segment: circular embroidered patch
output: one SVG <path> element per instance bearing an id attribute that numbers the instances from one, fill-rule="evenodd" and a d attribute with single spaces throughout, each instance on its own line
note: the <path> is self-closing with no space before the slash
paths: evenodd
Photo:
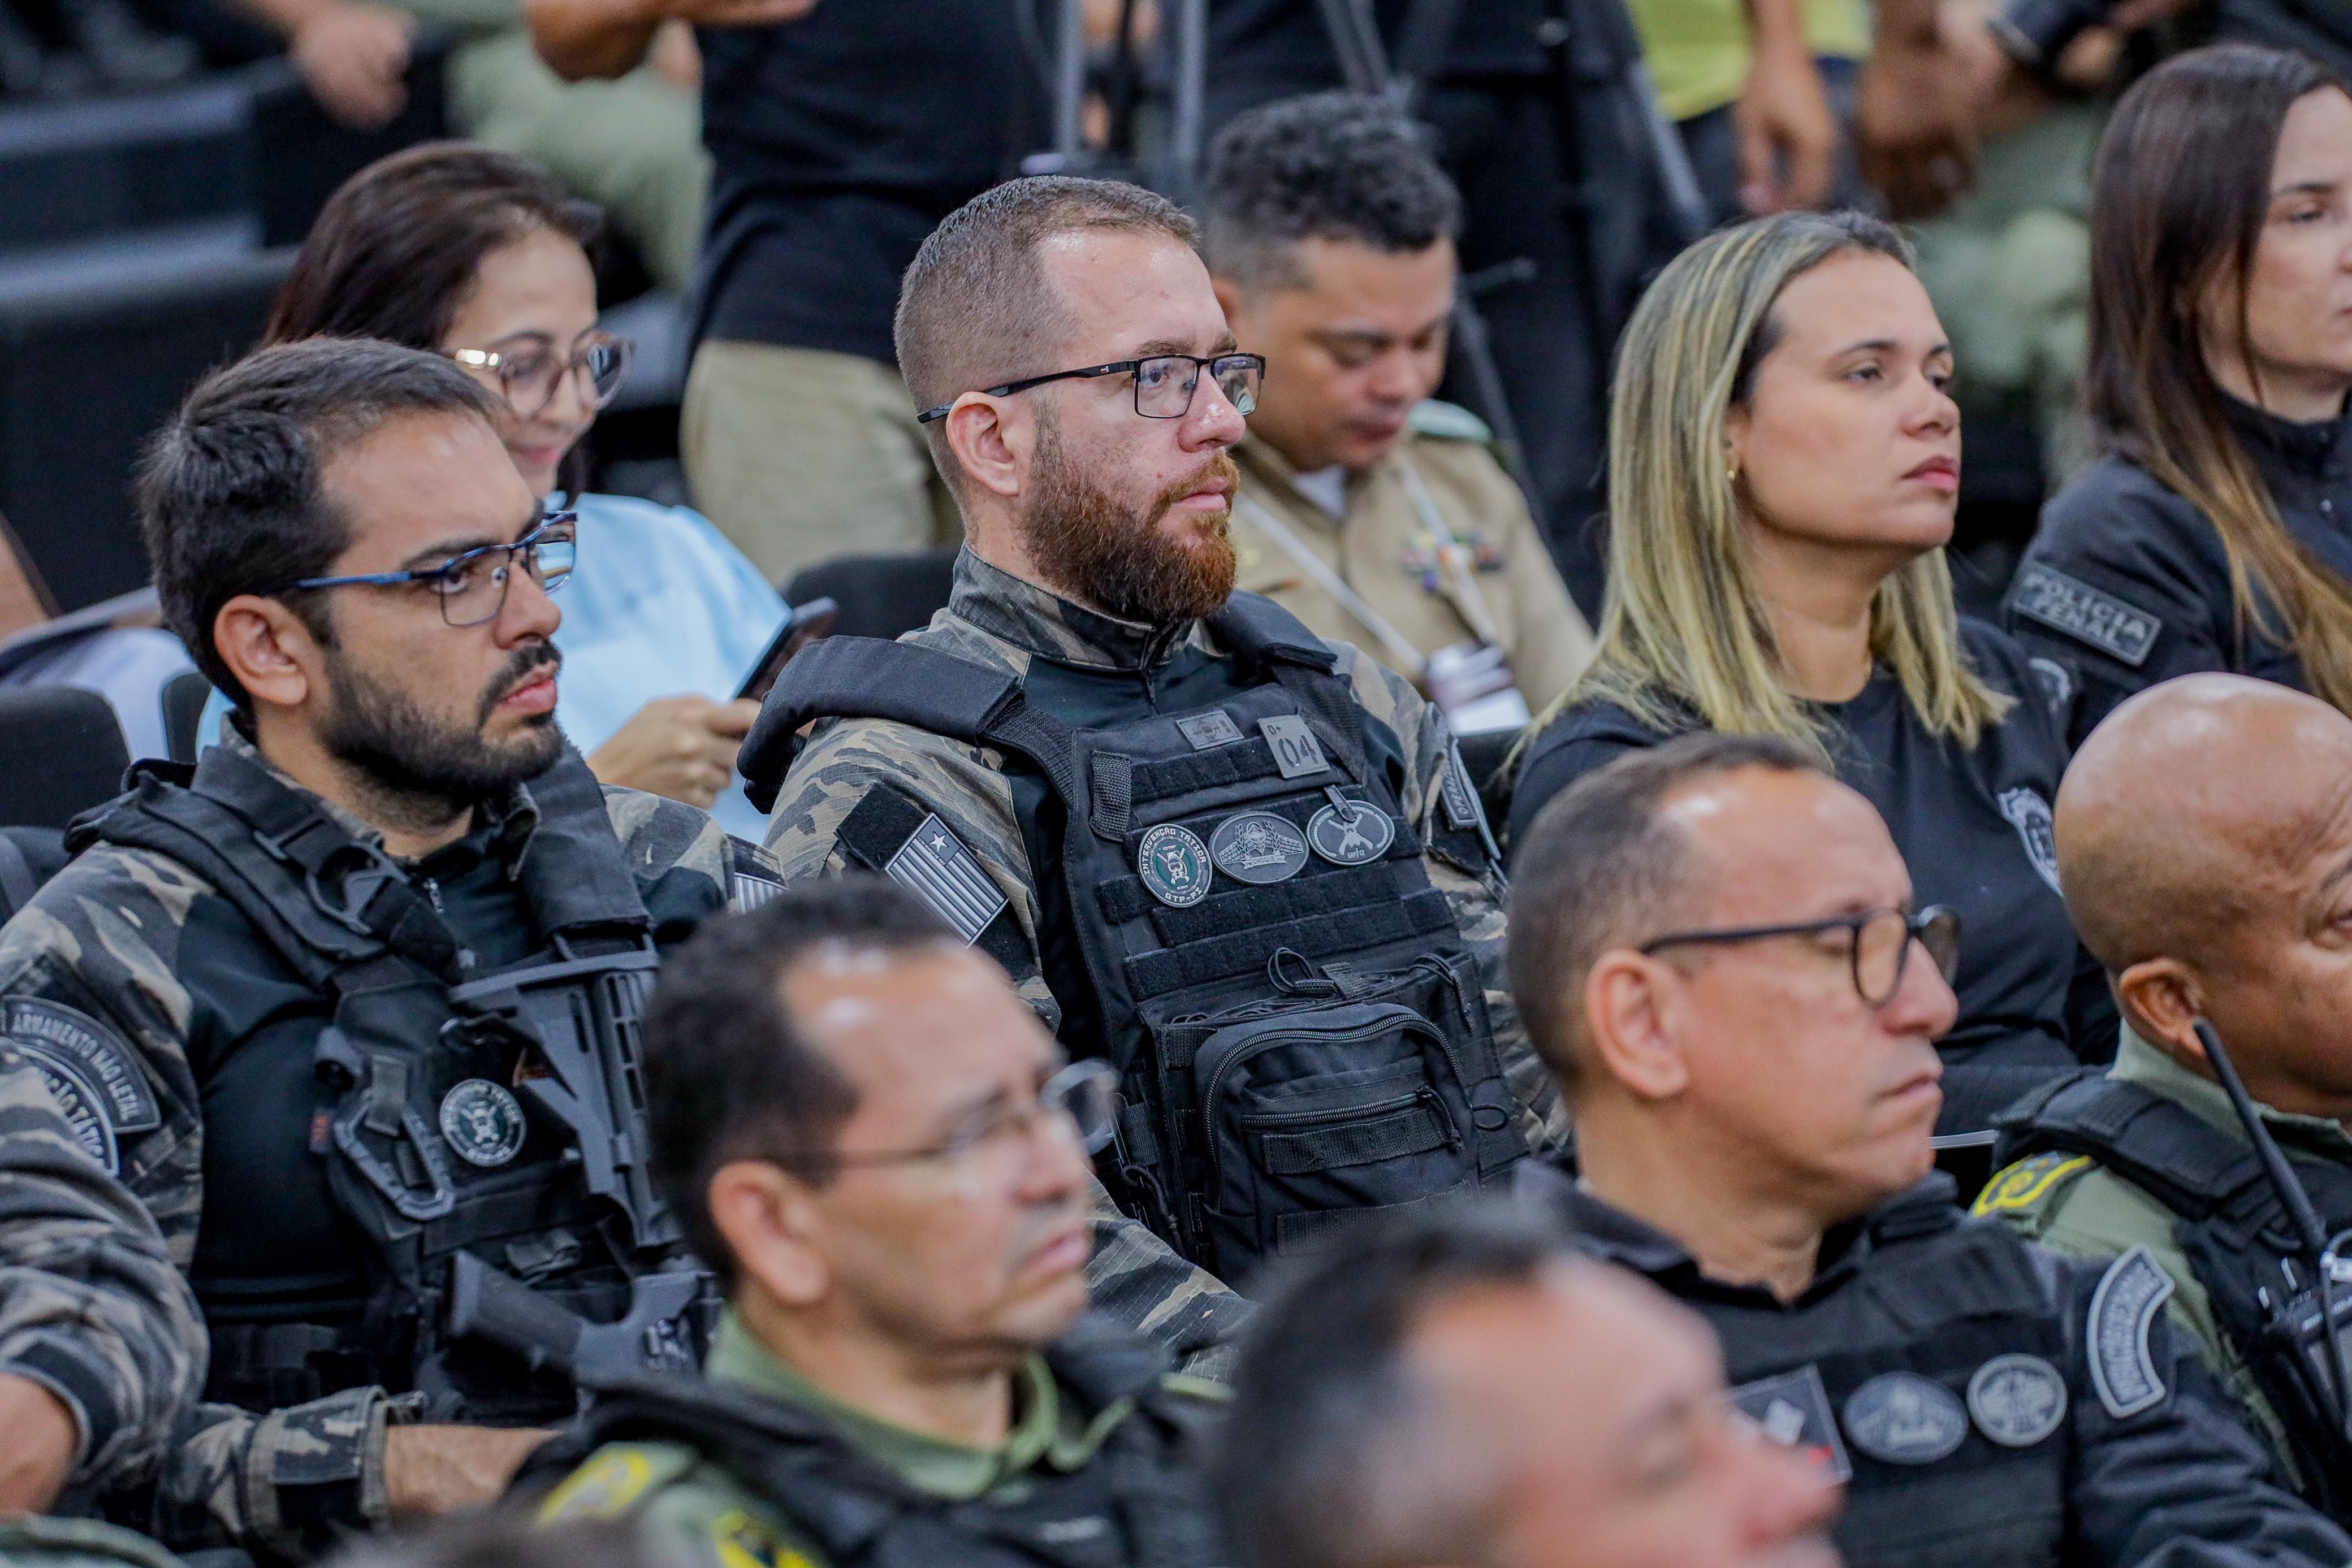
<path id="1" fill-rule="evenodd" d="M 1238 881 L 1254 884 L 1279 883 L 1296 874 L 1308 861 L 1307 842 L 1298 829 L 1287 820 L 1265 811 L 1238 813 L 1221 823 L 1210 838 L 1211 855 L 1216 867 Z"/>
<path id="2" fill-rule="evenodd" d="M 1842 1413 L 1843 1424 L 1853 1446 L 1868 1456 L 1893 1464 L 1925 1465 L 1937 1462 L 1952 1454 L 1965 1438 L 1969 1421 L 1959 1400 L 1941 1385 L 1917 1374 L 1894 1371 L 1870 1379 L 1847 1398 Z"/>
<path id="3" fill-rule="evenodd" d="M 1967 1392 L 1967 1406 L 1977 1426 L 1991 1441 L 2009 1448 L 2025 1448 L 2040 1443 L 2057 1430 L 2068 1408 L 2068 1395 L 2062 1375 L 2046 1360 L 2031 1354 L 2009 1354 L 1989 1360 L 1971 1376 Z"/>
<path id="4" fill-rule="evenodd" d="M 1316 853 L 1330 862 L 1344 866 L 1357 866 L 1376 861 L 1387 852 L 1395 836 L 1395 823 L 1383 810 L 1365 801 L 1344 801 L 1324 806 L 1310 819 L 1306 834 Z"/>
<path id="5" fill-rule="evenodd" d="M 1207 897 L 1213 875 L 1210 852 L 1198 836 L 1183 827 L 1171 823 L 1157 826 L 1144 833 L 1138 851 L 1138 873 L 1150 893 L 1162 903 L 1176 907 L 1191 907 Z"/>
<path id="6" fill-rule="evenodd" d="M 484 1079 L 468 1079 L 455 1085 L 443 1098 L 437 1117 L 446 1140 L 459 1157 L 477 1167 L 492 1168 L 509 1163 L 520 1151 L 528 1130 L 523 1109 L 509 1090 Z"/>

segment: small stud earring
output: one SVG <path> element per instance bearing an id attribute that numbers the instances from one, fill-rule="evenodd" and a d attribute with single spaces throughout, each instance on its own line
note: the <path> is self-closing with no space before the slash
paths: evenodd
<path id="1" fill-rule="evenodd" d="M 1727 482 L 1737 484 L 1738 477 L 1738 470 L 1735 467 L 1727 467 Z"/>

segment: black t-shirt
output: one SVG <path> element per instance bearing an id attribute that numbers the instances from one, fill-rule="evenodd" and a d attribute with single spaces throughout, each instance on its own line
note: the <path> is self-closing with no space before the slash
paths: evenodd
<path id="1" fill-rule="evenodd" d="M 2126 697 L 2168 678 L 2204 671 L 2230 671 L 2305 689 L 2304 671 L 2294 651 L 2238 622 L 2221 538 L 2202 513 L 2126 455 L 2112 455 L 2088 468 L 2050 501 L 2005 602 L 2005 623 L 2049 679 L 2065 690 L 2068 736 L 2075 744 Z M 2293 423 L 2231 402 L 2231 423 L 2291 535 L 2326 567 L 2352 579 L 2352 417 L 2314 424 Z"/>
<path id="2" fill-rule="evenodd" d="M 2079 1037 L 2085 1059 L 2112 1055 L 2112 1011 L 2100 1018 L 2104 988 L 2079 946 L 2059 894 L 2050 809 L 2068 757 L 2042 688 L 2017 646 L 1989 625 L 1963 621 L 1963 646 L 1981 679 L 2020 701 L 1968 751 L 1935 736 L 1919 720 L 1891 671 L 1882 667 L 1854 699 L 1823 706 L 1837 775 L 1877 807 L 1911 873 L 1916 905 L 1948 904 L 1963 916 L 1958 1023 L 1940 1043 L 1947 1062 L 1940 1134 L 1979 1131 L 1995 1112 L 2047 1077 L 2078 1064 L 2068 1040 Z M 1612 704 L 1590 702 L 1570 707 L 1535 738 L 1515 789 L 1508 826 L 1515 845 L 1545 803 L 1583 776 L 1624 754 L 1670 739 Z"/>
<path id="3" fill-rule="evenodd" d="M 1214 78 L 1339 85 L 1338 68 L 1318 0 L 1210 0 L 1210 61 L 1213 92 L 1223 93 Z M 1444 77 L 1543 75 L 1548 63 L 1538 30 L 1544 19 L 1542 0 L 1465 0 L 1439 72 Z M 1372 0 L 1383 42 L 1391 53 L 1400 47 L 1412 0 Z"/>
<path id="4" fill-rule="evenodd" d="M 1039 6 L 1043 26 L 1024 19 L 1031 0 L 824 0 L 803 21 L 764 26 L 701 28 L 703 135 L 714 162 L 702 270 L 703 336 L 822 349 L 892 361 L 891 322 L 901 276 L 924 238 L 951 210 L 1009 174 L 1051 139 L 1042 41 L 1053 26 L 1053 4 Z"/>

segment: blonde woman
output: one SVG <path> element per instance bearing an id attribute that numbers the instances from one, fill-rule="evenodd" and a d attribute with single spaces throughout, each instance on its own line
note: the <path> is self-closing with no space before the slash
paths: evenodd
<path id="1" fill-rule="evenodd" d="M 1956 617 L 1942 548 L 1952 530 L 1961 448 L 1950 350 L 1902 237 L 1862 214 L 1785 214 L 1711 235 L 1670 264 L 1640 304 L 1620 350 L 1612 404 L 1611 583 L 1595 664 L 1528 733 L 1509 819 L 1516 836 L 1557 792 L 1619 756 L 1694 729 L 1781 736 L 1813 750 L 1880 809 L 1910 867 L 1916 907 L 1945 904 L 1962 915 L 1958 1024 L 1945 1040 L 1943 1134 L 1980 1132 L 2010 1100 L 2078 1061 L 2069 1041 L 2080 1035 L 2093 1057 L 2113 1051 L 2103 987 L 2083 958 L 2057 889 L 2050 810 L 2066 755 L 2046 697 L 2021 653 L 1998 630 Z M 1736 946 L 1709 948 L 1700 963 L 1742 962 Z"/>

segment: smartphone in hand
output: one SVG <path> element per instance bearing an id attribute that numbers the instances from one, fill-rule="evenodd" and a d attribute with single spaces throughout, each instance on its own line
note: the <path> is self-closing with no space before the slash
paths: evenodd
<path id="1" fill-rule="evenodd" d="M 789 608 L 789 616 L 754 664 L 735 697 L 764 701 L 787 663 L 805 645 L 832 633 L 839 619 L 836 602 L 828 597 L 813 600 L 803 605 Z"/>

